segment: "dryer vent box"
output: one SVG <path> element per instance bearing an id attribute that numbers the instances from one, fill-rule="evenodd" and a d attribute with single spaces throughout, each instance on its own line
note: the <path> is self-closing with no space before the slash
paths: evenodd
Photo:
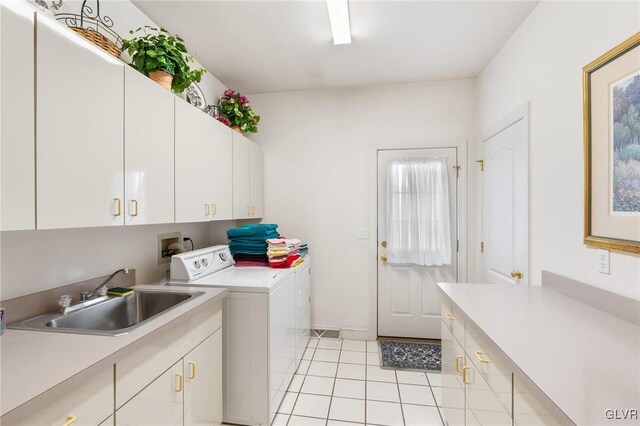
<path id="1" fill-rule="evenodd" d="M 158 235 L 158 265 L 170 263 L 171 256 L 164 256 L 165 251 L 173 244 L 177 243 L 182 245 L 183 240 L 181 232 L 175 232 L 171 233 L 162 234 Z"/>

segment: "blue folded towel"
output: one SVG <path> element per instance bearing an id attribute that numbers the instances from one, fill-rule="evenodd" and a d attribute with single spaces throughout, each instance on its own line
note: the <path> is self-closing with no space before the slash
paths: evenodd
<path id="1" fill-rule="evenodd" d="M 230 240 L 237 237 L 265 237 L 267 240 L 267 236 L 275 233 L 278 226 L 277 224 L 248 224 L 237 228 L 232 228 L 227 231 L 227 235 Z"/>

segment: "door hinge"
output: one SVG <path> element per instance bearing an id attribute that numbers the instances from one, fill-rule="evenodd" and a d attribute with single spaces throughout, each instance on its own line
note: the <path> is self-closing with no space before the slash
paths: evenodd
<path id="1" fill-rule="evenodd" d="M 484 251 L 484 242 L 481 242 L 480 245 L 480 250 L 482 254 Z"/>
<path id="2" fill-rule="evenodd" d="M 456 170 L 456 178 L 458 178 L 460 173 L 461 167 L 462 166 L 457 165 L 452 167 Z"/>
<path id="3" fill-rule="evenodd" d="M 480 170 L 483 171 L 484 171 L 484 161 L 482 160 L 476 160 L 477 164 L 478 162 L 480 166 Z"/>

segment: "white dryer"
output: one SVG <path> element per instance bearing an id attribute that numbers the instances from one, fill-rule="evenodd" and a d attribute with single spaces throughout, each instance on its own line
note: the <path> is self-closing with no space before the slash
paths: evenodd
<path id="1" fill-rule="evenodd" d="M 172 256 L 171 261 L 171 279 L 169 285 L 208 286 L 227 288 L 229 292 L 223 304 L 223 422 L 250 425 L 270 425 L 281 402 L 297 367 L 296 356 L 296 343 L 300 344 L 296 322 L 296 290 L 294 269 L 275 269 L 263 267 L 236 268 L 228 246 L 215 246 Z"/>

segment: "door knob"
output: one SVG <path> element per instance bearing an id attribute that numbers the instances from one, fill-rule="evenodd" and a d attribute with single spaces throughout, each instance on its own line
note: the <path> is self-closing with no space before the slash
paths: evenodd
<path id="1" fill-rule="evenodd" d="M 388 247 L 387 246 L 387 241 L 383 241 L 385 240 L 381 241 L 380 245 L 384 248 Z"/>
<path id="2" fill-rule="evenodd" d="M 523 278 L 523 274 L 522 271 L 518 270 L 515 270 L 511 272 L 511 276 L 514 278 L 521 279 Z"/>
<path id="3" fill-rule="evenodd" d="M 387 262 L 388 258 L 384 255 L 382 255 L 381 254 L 380 259 L 383 263 L 386 262 Z"/>

